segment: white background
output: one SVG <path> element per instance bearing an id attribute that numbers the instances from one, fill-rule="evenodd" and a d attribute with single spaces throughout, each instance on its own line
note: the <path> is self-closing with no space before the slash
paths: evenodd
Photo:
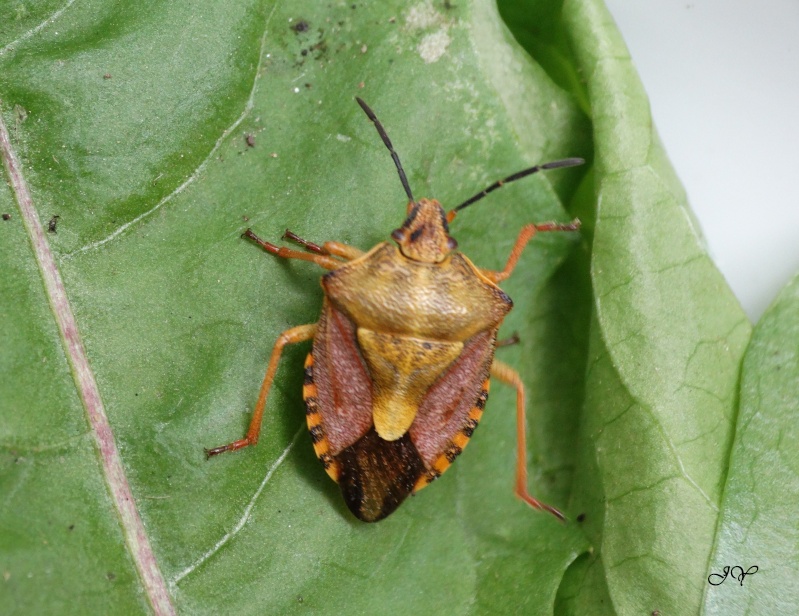
<path id="1" fill-rule="evenodd" d="M 687 192 L 690 204 L 701 224 L 711 254 L 752 321 L 756 322 L 784 285 L 799 271 L 799 70 L 799 0 L 605 0 L 625 40 L 650 99 L 653 119 L 670 159 Z"/>

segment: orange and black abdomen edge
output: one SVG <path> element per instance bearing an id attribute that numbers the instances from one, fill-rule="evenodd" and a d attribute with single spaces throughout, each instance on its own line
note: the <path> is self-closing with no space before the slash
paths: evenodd
<path id="1" fill-rule="evenodd" d="M 490 378 L 486 378 L 482 385 L 481 390 L 463 425 L 450 439 L 443 451 L 433 462 L 430 468 L 419 477 L 413 489 L 414 493 L 424 488 L 442 475 L 463 451 L 470 440 L 481 419 L 489 395 L 490 383 Z"/>
<path id="2" fill-rule="evenodd" d="M 317 386 L 314 382 L 313 369 L 314 360 L 311 352 L 306 357 L 303 390 L 303 396 L 306 406 L 306 419 L 315 452 L 328 474 L 334 481 L 338 482 L 340 468 L 330 452 L 330 445 L 325 435 L 319 405 Z"/>

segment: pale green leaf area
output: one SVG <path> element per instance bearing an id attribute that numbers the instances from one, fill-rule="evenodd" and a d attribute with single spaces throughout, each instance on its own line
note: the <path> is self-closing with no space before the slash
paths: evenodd
<path id="1" fill-rule="evenodd" d="M 799 528 L 796 521 L 796 496 L 799 492 L 799 387 L 799 277 L 794 277 L 757 324 L 744 360 L 738 426 L 710 570 L 717 576 L 705 590 L 704 609 L 706 614 L 771 614 L 792 613 L 799 604 L 799 593 L 796 582 L 799 572 Z M 741 571 L 732 569 L 736 566 L 752 573 L 741 579 Z M 725 566 L 737 577 L 724 579 Z M 727 591 L 730 585 L 736 592 Z"/>
<path id="2" fill-rule="evenodd" d="M 147 536 L 178 614 L 637 614 L 746 613 L 739 606 L 775 605 L 782 582 L 799 568 L 795 538 L 780 544 L 796 496 L 775 486 L 796 481 L 795 439 L 790 440 L 788 370 L 782 376 L 783 407 L 747 392 L 776 367 L 753 347 L 747 363 L 739 418 L 739 373 L 751 326 L 709 258 L 652 125 L 646 98 L 615 27 L 598 0 L 558 3 L 518 0 L 459 2 L 186 2 L 130 3 L 65 1 L 61 3 L 2 2 L 0 30 L 0 107 L 43 225 L 59 214 L 57 233 L 45 233 L 64 281 Z M 317 320 L 322 298 L 318 266 L 277 260 L 238 236 L 247 228 L 276 243 L 287 228 L 312 241 L 338 240 L 365 249 L 385 239 L 404 219 L 406 199 L 389 154 L 353 97 L 362 96 L 378 114 L 401 157 L 414 194 L 454 206 L 499 178 L 530 165 L 569 156 L 584 156 L 586 167 L 547 172 L 507 186 L 459 214 L 450 227 L 463 252 L 481 267 L 501 269 L 523 223 L 581 217 L 581 234 L 541 234 L 531 242 L 504 288 L 516 303 L 499 335 L 519 334 L 521 342 L 497 353 L 520 372 L 528 389 L 528 450 L 531 493 L 565 510 L 569 523 L 531 510 L 514 496 L 515 392 L 494 381 L 483 421 L 465 452 L 442 478 L 373 526 L 354 520 L 312 451 L 300 395 L 307 344 L 287 348 L 268 402 L 259 445 L 206 462 L 202 448 L 228 443 L 245 432 L 272 345 L 283 329 Z M 106 484 L 95 443 L 14 194 L 0 185 L 0 209 L 13 217 L 0 223 L 0 605 L 10 614 L 148 614 L 150 606 Z M 762 570 L 744 582 L 707 588 L 707 576 L 723 564 L 750 564 Z M 787 345 L 789 334 L 764 327 L 762 340 Z M 770 482 L 757 482 L 754 472 L 772 473 Z M 767 454 L 783 462 L 762 469 Z"/>

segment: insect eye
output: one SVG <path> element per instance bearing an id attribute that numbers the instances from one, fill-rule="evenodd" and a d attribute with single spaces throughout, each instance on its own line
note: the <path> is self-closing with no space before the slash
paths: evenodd
<path id="1" fill-rule="evenodd" d="M 406 238 L 406 234 L 403 229 L 398 228 L 398 229 L 393 230 L 391 234 L 391 238 L 395 241 L 399 243 L 403 242 Z"/>
<path id="2" fill-rule="evenodd" d="M 450 250 L 455 250 L 458 246 L 458 241 L 451 237 L 448 237 L 447 241 L 447 245 Z"/>

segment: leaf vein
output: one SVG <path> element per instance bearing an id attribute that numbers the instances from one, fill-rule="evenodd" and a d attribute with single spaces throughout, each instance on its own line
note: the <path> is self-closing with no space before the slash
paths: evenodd
<path id="1" fill-rule="evenodd" d="M 59 269 L 34 205 L 31 193 L 22 172 L 22 165 L 11 145 L 9 133 L 0 111 L 0 154 L 29 239 L 53 314 L 61 336 L 63 350 L 70 365 L 77 392 L 84 406 L 99 453 L 102 470 L 114 505 L 120 517 L 120 524 L 132 559 L 138 571 L 146 594 L 156 614 L 175 614 L 175 610 L 151 546 L 130 487 L 104 406 Z"/>
<path id="2" fill-rule="evenodd" d="M 225 141 L 237 128 L 251 112 L 254 106 L 254 99 L 257 92 L 260 70 L 265 53 L 266 42 L 268 27 L 277 5 L 277 3 L 266 20 L 259 52 L 259 60 L 254 72 L 253 83 L 248 98 L 240 115 L 229 127 L 224 130 L 207 155 L 186 180 L 152 207 L 148 210 L 122 225 L 110 234 L 104 238 L 90 243 L 63 256 L 64 259 L 69 259 L 79 254 L 99 248 L 123 234 L 133 226 L 152 215 L 168 202 L 181 193 L 199 177 Z"/>
<path id="3" fill-rule="evenodd" d="M 200 557 L 177 574 L 169 583 L 170 587 L 174 588 L 178 583 L 216 554 L 219 550 L 239 533 L 249 519 L 256 502 L 267 484 L 284 461 L 306 427 L 302 424 L 289 444 L 268 470 L 265 476 L 249 501 L 236 525 Z"/>
<path id="4" fill-rule="evenodd" d="M 68 0 L 66 4 L 52 14 L 38 25 L 24 33 L 18 38 L 0 49 L 0 56 L 14 50 L 15 47 L 24 41 L 33 36 L 46 27 L 58 19 L 76 0 Z"/>

